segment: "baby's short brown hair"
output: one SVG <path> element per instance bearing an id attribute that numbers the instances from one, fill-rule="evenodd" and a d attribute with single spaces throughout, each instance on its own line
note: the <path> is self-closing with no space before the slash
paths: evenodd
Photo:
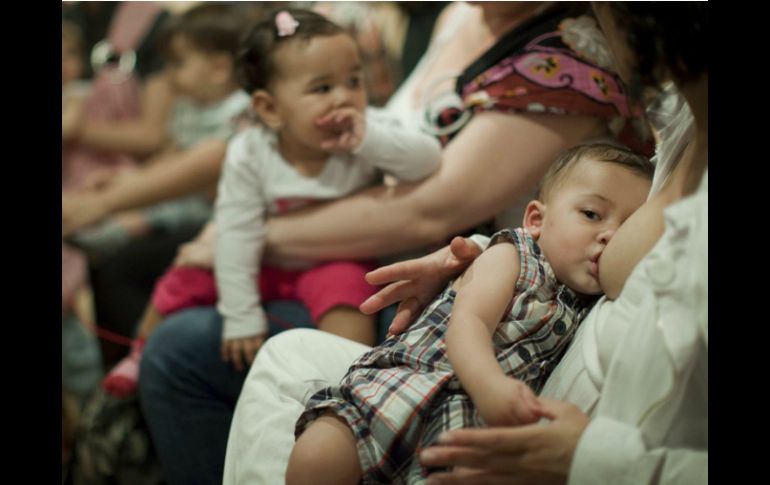
<path id="1" fill-rule="evenodd" d="M 654 166 L 648 158 L 621 146 L 607 143 L 593 143 L 578 145 L 562 153 L 551 166 L 549 170 L 541 180 L 538 186 L 536 198 L 542 201 L 547 200 L 555 189 L 564 181 L 575 166 L 582 160 L 587 158 L 593 160 L 619 164 L 627 167 L 645 177 L 652 179 L 654 171 Z"/>

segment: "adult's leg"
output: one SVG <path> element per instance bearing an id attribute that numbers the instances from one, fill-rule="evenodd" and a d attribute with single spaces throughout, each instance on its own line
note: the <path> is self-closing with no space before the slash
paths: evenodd
<path id="1" fill-rule="evenodd" d="M 328 333 L 314 330 L 298 329 L 279 335 L 268 340 L 259 351 L 245 383 L 235 410 L 228 440 L 223 484 L 256 483 L 283 483 L 287 465 L 294 443 L 294 426 L 308 399 L 320 389 L 339 382 L 354 359 L 367 351 L 369 347 Z"/>
<path id="2" fill-rule="evenodd" d="M 222 361 L 220 353 L 222 321 L 214 307 L 185 310 L 174 315 L 161 324 L 147 342 L 141 364 L 139 386 L 142 409 L 167 479 L 170 484 L 208 484 L 221 482 L 228 434 L 233 413 L 247 371 L 238 372 L 228 363 Z M 270 321 L 271 333 L 279 332 L 291 326 L 310 326 L 310 318 L 303 306 L 293 302 L 274 302 L 265 306 L 269 315 L 275 315 Z"/>

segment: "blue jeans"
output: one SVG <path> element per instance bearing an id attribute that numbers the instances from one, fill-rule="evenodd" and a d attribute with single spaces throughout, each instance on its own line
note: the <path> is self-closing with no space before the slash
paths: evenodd
<path id="1" fill-rule="evenodd" d="M 141 362 L 139 389 L 141 406 L 163 469 L 170 484 L 221 484 L 229 429 L 237 400 L 248 370 L 238 372 L 228 363 L 223 362 L 220 354 L 222 319 L 213 306 L 185 310 L 173 315 L 163 322 L 148 340 Z M 298 302 L 280 301 L 266 304 L 266 310 L 270 316 L 270 336 L 293 327 L 313 327 L 308 311 Z M 395 307 L 384 310 L 379 317 L 379 333 L 381 341 L 395 312 Z"/>

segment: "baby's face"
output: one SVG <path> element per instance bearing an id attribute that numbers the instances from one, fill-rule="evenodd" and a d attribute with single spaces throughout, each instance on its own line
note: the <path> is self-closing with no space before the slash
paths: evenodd
<path id="1" fill-rule="evenodd" d="M 176 92 L 202 103 L 208 102 L 219 85 L 218 79 L 222 77 L 220 72 L 223 68 L 221 63 L 217 62 L 216 55 L 204 52 L 197 48 L 183 35 L 175 35 L 170 42 L 171 58 L 166 65 L 173 85 Z"/>
<path id="2" fill-rule="evenodd" d="M 277 112 L 281 119 L 283 135 L 310 148 L 318 150 L 322 141 L 330 136 L 315 124 L 318 119 L 339 108 L 352 108 L 361 113 L 366 109 L 367 98 L 362 77 L 362 69 L 357 47 L 349 35 L 341 33 L 329 36 L 317 36 L 308 40 L 298 39 L 279 48 L 274 57 L 277 71 L 270 88 L 275 100 Z"/>
<path id="3" fill-rule="evenodd" d="M 615 163 L 582 159 L 572 170 L 543 204 L 544 217 L 538 227 L 527 227 L 537 238 L 540 247 L 559 281 L 581 294 L 593 295 L 602 294 L 598 273 L 598 262 L 607 244 L 619 226 L 638 208 L 644 203 L 649 192 L 651 183 L 648 178 L 624 166 Z"/>

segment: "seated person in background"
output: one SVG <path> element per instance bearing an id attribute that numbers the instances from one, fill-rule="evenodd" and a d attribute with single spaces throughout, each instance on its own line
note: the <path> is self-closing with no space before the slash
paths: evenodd
<path id="1" fill-rule="evenodd" d="M 290 267 L 260 266 L 264 217 L 299 208 L 315 201 L 340 198 L 377 181 L 380 169 L 406 181 L 416 181 L 435 171 L 440 161 L 440 144 L 431 136 L 399 127 L 399 123 L 374 110 L 365 113 L 367 98 L 361 82 L 361 64 L 353 38 L 338 26 L 315 13 L 302 10 L 284 10 L 254 27 L 243 44 L 238 64 L 244 87 L 252 94 L 253 106 L 264 125 L 244 130 L 231 142 L 219 191 L 216 213 L 217 230 L 210 224 L 196 242 L 212 247 L 216 231 L 216 282 L 211 269 L 176 265 L 160 280 L 140 326 L 131 354 L 107 376 L 104 386 L 117 395 L 135 391 L 143 342 L 164 317 L 181 309 L 216 303 L 219 289 L 221 312 L 226 317 L 221 356 L 239 368 L 251 360 L 267 334 L 267 320 L 259 300 L 298 299 L 309 308 L 314 321 L 319 328 L 367 344 L 375 343 L 374 317 L 362 315 L 356 308 L 376 290 L 363 279 L 372 264 L 340 261 L 311 266 L 297 261 Z"/>
<path id="2" fill-rule="evenodd" d="M 160 154 L 146 161 L 146 165 L 179 163 L 178 155 L 193 148 L 202 141 L 213 138 L 227 140 L 235 131 L 234 119 L 248 107 L 248 96 L 241 91 L 234 74 L 234 60 L 239 38 L 245 27 L 244 23 L 226 7 L 219 5 L 205 5 L 195 8 L 170 21 L 161 37 L 161 46 L 167 58 L 167 74 L 176 95 L 169 127 L 171 141 Z M 95 228 L 79 232 L 72 237 L 73 241 L 97 258 L 113 252 L 131 240 L 151 232 L 174 231 L 178 226 L 191 223 L 201 225 L 211 216 L 211 194 L 198 194 L 151 206 L 145 209 L 119 213 Z M 107 208 L 96 206 L 75 216 L 75 211 L 83 208 L 75 197 L 64 204 L 65 214 L 88 219 L 85 223 L 96 222 Z M 120 174 L 104 174 L 103 184 L 119 183 Z M 210 179 L 209 186 L 213 189 L 215 181 Z"/>
<path id="3" fill-rule="evenodd" d="M 416 457 L 419 450 L 434 443 L 441 432 L 459 428 L 532 423 L 544 415 L 535 396 L 569 344 L 581 320 L 602 291 L 598 275 L 598 261 L 617 228 L 643 204 L 649 191 L 654 168 L 649 160 L 626 149 L 604 144 L 580 145 L 563 153 L 544 177 L 537 199 L 528 203 L 521 228 L 497 232 L 489 246 L 464 274 L 448 285 L 407 332 L 390 338 L 355 361 L 339 386 L 326 388 L 312 396 L 297 424 L 298 439 L 287 469 L 287 483 L 331 483 L 415 483 L 426 476 Z"/>

